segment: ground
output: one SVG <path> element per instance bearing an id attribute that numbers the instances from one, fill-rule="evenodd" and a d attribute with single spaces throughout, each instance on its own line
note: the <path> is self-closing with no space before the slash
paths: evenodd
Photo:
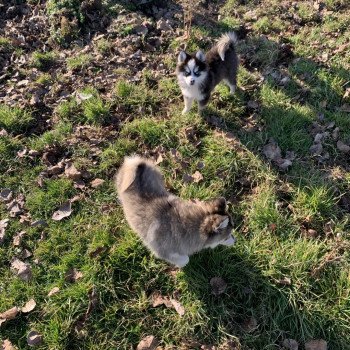
<path id="1" fill-rule="evenodd" d="M 1 2 L 0 39 L 0 341 L 3 349 L 26 349 L 35 342 L 38 349 L 133 349 L 143 340 L 153 343 L 144 349 L 283 349 L 294 349 L 293 340 L 303 349 L 350 349 L 350 172 L 350 6 L 346 0 L 302 1 L 167 1 L 29 0 Z M 192 257 L 184 270 L 175 269 L 151 255 L 126 223 L 113 184 L 113 177 L 124 156 L 135 152 L 155 159 L 165 176 L 167 189 L 184 198 L 207 199 L 224 195 L 230 202 L 230 212 L 235 220 L 236 246 L 204 251 Z M 195 107 L 188 115 L 181 115 L 183 103 L 174 72 L 179 48 L 207 50 L 222 33 L 232 30 L 237 32 L 240 63 L 237 93 L 232 97 L 224 84 L 218 86 L 204 114 L 199 116 Z"/>

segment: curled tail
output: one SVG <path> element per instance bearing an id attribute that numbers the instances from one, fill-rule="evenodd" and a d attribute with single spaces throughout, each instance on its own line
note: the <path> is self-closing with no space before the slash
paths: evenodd
<path id="1" fill-rule="evenodd" d="M 164 184 L 162 175 L 156 166 L 149 160 L 142 158 L 136 155 L 130 157 L 126 157 L 115 178 L 115 183 L 119 196 L 126 191 L 131 191 L 135 194 L 141 197 L 150 197 L 161 196 L 167 194 Z"/>
<path id="2" fill-rule="evenodd" d="M 217 44 L 217 50 L 219 55 L 223 62 L 224 60 L 226 51 L 229 49 L 230 45 L 234 45 L 237 41 L 237 37 L 235 33 L 233 32 L 229 32 L 222 35 Z"/>

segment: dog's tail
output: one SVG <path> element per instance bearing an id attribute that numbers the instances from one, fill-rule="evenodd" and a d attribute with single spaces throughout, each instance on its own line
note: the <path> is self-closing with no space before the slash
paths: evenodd
<path id="1" fill-rule="evenodd" d="M 217 44 L 217 50 L 219 55 L 223 62 L 224 60 L 226 51 L 229 49 L 230 45 L 235 45 L 235 44 L 237 41 L 237 37 L 235 33 L 233 32 L 229 32 L 222 35 Z"/>
<path id="2" fill-rule="evenodd" d="M 126 157 L 115 178 L 115 184 L 119 196 L 126 191 L 131 192 L 143 198 L 149 198 L 161 196 L 167 194 L 162 175 L 156 166 L 149 160 L 140 157 L 140 156 L 135 155 L 130 157 Z"/>

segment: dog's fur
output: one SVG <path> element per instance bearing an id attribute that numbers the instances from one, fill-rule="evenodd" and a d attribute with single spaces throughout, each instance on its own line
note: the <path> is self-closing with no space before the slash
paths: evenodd
<path id="1" fill-rule="evenodd" d="M 220 244 L 229 246 L 234 244 L 235 240 L 231 233 L 233 227 L 231 218 L 226 209 L 226 202 L 224 198 L 219 198 L 215 200 L 205 202 L 199 201 L 185 201 L 167 192 L 165 188 L 162 175 L 156 166 L 149 160 L 136 156 L 126 157 L 115 178 L 115 184 L 127 220 L 132 229 L 137 232 L 145 244 L 158 258 L 163 259 L 179 267 L 183 267 L 188 263 L 190 255 L 208 247 L 213 248 Z"/>
<path id="2" fill-rule="evenodd" d="M 181 50 L 178 59 L 176 73 L 178 80 L 184 99 L 185 106 L 182 113 L 186 113 L 190 110 L 194 100 L 198 101 L 198 107 L 201 112 L 209 100 L 211 92 L 220 81 L 224 80 L 229 87 L 232 95 L 235 92 L 238 66 L 238 59 L 235 47 L 236 39 L 235 33 L 229 32 L 221 37 L 218 42 L 206 55 L 201 51 L 191 55 Z"/>

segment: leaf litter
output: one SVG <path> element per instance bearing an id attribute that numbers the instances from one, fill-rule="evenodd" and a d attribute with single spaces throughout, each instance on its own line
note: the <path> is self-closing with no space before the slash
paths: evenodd
<path id="1" fill-rule="evenodd" d="M 179 315 L 182 316 L 185 314 L 185 310 L 182 304 L 178 301 L 176 299 L 170 298 L 166 296 L 162 296 L 160 293 L 156 292 L 151 296 L 152 302 L 152 307 L 157 307 L 161 305 L 165 305 L 168 308 L 174 308 Z"/>
<path id="2" fill-rule="evenodd" d="M 292 165 L 292 161 L 296 158 L 294 152 L 288 151 L 287 151 L 285 156 L 283 159 L 282 154 L 282 153 L 280 148 L 274 139 L 271 138 L 267 144 L 263 147 L 263 151 L 264 155 L 282 170 L 286 170 Z"/>

